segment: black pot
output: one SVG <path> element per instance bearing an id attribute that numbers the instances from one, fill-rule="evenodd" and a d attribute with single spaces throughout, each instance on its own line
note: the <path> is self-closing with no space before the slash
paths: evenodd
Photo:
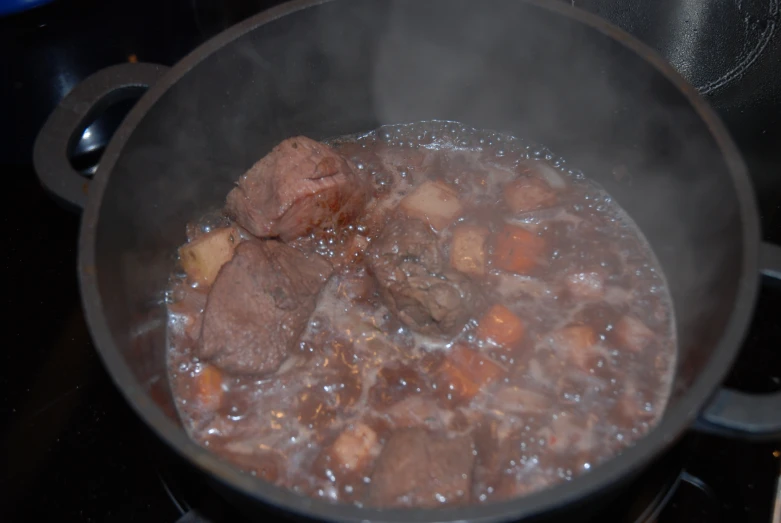
<path id="1" fill-rule="evenodd" d="M 645 46 L 604 21 L 562 3 L 539 0 L 431 0 L 423 3 L 400 0 L 299 0 L 259 15 L 208 41 L 169 71 L 155 65 L 124 65 L 104 70 L 78 86 L 52 115 L 37 139 L 34 164 L 45 187 L 75 204 L 85 206 L 80 241 L 80 273 L 83 302 L 94 339 L 107 368 L 139 415 L 171 446 L 251 510 L 271 506 L 296 514 L 338 521 L 497 521 L 544 515 L 575 508 L 584 514 L 589 501 L 616 491 L 691 428 L 755 436 L 781 434 L 781 396 L 750 396 L 718 388 L 738 352 L 751 315 L 761 270 L 780 276 L 781 250 L 760 243 L 758 219 L 750 181 L 737 149 L 714 113 L 674 71 Z M 518 500 L 482 506 L 428 510 L 369 510 L 306 499 L 242 473 L 192 442 L 181 427 L 172 402 L 165 371 L 166 317 L 163 298 L 176 247 L 184 241 L 185 223 L 219 206 L 239 175 L 280 140 L 297 133 L 322 138 L 376 128 L 381 124 L 417 121 L 446 118 L 543 142 L 605 187 L 642 228 L 664 268 L 673 295 L 679 339 L 679 362 L 671 402 L 661 422 L 650 434 L 616 458 L 573 481 Z M 68 165 L 67 154 L 79 127 L 106 105 L 149 88 L 113 137 L 92 183 L 81 177 Z"/>

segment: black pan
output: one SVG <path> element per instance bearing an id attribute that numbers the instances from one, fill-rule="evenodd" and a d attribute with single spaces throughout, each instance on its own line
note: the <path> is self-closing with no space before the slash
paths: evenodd
<path id="1" fill-rule="evenodd" d="M 719 388 L 739 349 L 752 312 L 761 272 L 781 274 L 781 250 L 760 243 L 757 212 L 750 182 L 738 151 L 716 115 L 673 70 L 646 47 L 606 22 L 562 3 L 539 0 L 431 0 L 424 2 L 397 0 L 301 0 L 258 15 L 210 40 L 170 70 L 149 64 L 128 64 L 104 70 L 77 86 L 49 119 L 35 143 L 35 166 L 46 188 L 84 209 L 79 269 L 84 307 L 95 342 L 109 372 L 139 415 L 178 453 L 212 479 L 248 512 L 272 505 L 286 512 L 339 521 L 498 521 L 577 510 L 580 516 L 658 458 L 678 437 L 691 428 L 757 437 L 781 433 L 781 396 L 750 396 Z M 166 322 L 163 295 L 187 222 L 219 206 L 239 175 L 281 139 L 300 133 L 320 139 L 397 123 L 433 119 L 453 120 L 540 141 L 603 185 L 644 230 L 664 269 L 673 295 L 679 339 L 679 363 L 670 404 L 658 427 L 632 448 L 582 477 L 522 499 L 483 506 L 429 510 L 369 510 L 306 499 L 238 471 L 189 440 L 176 416 L 165 374 Z M 111 140 L 93 181 L 80 177 L 66 159 L 78 130 L 105 106 L 148 89 Z"/>

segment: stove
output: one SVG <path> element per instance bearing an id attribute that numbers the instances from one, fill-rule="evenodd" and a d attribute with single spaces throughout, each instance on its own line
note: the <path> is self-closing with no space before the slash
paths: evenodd
<path id="1" fill-rule="evenodd" d="M 0 476 L 0 521 L 203 522 L 242 521 L 232 508 L 174 459 L 128 407 L 102 366 L 92 344 L 80 304 L 76 274 L 78 215 L 56 202 L 40 187 L 31 165 L 32 142 L 44 119 L 65 93 L 88 74 L 114 63 L 135 59 L 171 65 L 206 38 L 276 1 L 124 0 L 61 0 L 0 20 L 0 62 L 5 73 L 0 88 L 0 163 L 5 180 L 3 269 L 7 275 L 5 337 L 0 378 L 0 437 L 4 454 Z M 564 0 L 611 20 L 652 45 L 694 84 L 719 112 L 742 151 L 757 190 L 765 241 L 781 244 L 781 34 L 778 0 L 747 0 L 727 2 L 612 0 Z M 690 433 L 663 459 L 631 486 L 630 494 L 601 513 L 599 521 L 781 523 L 781 440 L 755 443 Z M 750 392 L 781 391 L 781 285 L 765 280 L 745 347 L 726 384 Z M 90 173 L 108 139 L 128 108 L 119 106 L 90 125 L 76 149 L 73 163 Z"/>

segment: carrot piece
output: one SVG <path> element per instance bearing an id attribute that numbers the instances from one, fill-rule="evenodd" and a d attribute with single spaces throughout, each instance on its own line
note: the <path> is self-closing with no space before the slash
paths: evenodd
<path id="1" fill-rule="evenodd" d="M 492 260 L 494 268 L 522 275 L 527 275 L 540 264 L 542 256 L 546 248 L 546 241 L 524 228 L 507 224 L 496 236 Z"/>
<path id="2" fill-rule="evenodd" d="M 500 304 L 496 304 L 489 309 L 482 317 L 479 321 L 477 331 L 478 338 L 504 346 L 511 346 L 516 344 L 523 338 L 525 331 L 525 327 L 523 321 L 515 314 L 506 307 Z"/>
<path id="3" fill-rule="evenodd" d="M 224 392 L 222 387 L 223 381 L 223 374 L 216 366 L 205 364 L 199 373 L 194 376 L 195 382 L 195 389 L 196 399 L 199 405 L 210 410 L 216 410 L 221 404 Z"/>
<path id="4" fill-rule="evenodd" d="M 457 400 L 467 401 L 474 397 L 483 387 L 501 378 L 504 374 L 504 369 L 492 360 L 476 351 L 457 345 L 451 349 L 450 353 L 443 363 L 438 372 L 446 392 Z"/>

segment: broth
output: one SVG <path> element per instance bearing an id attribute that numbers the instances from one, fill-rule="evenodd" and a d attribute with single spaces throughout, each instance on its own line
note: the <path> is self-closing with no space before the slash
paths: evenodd
<path id="1" fill-rule="evenodd" d="M 169 305 L 169 378 L 183 424 L 195 441 L 238 467 L 304 495 L 363 506 L 430 506 L 487 502 L 521 496 L 588 472 L 646 434 L 663 414 L 670 390 L 676 355 L 674 314 L 662 271 L 641 231 L 605 191 L 543 148 L 528 146 L 512 137 L 445 121 L 387 127 L 327 142 L 353 172 L 366 183 L 366 199 L 353 207 L 340 195 L 340 220 L 298 236 L 290 232 L 301 222 L 273 222 L 267 235 L 284 239 L 255 239 L 261 226 L 236 222 L 236 204 L 187 228 L 191 246 L 222 233 L 231 243 L 214 280 L 187 269 L 172 278 Z M 235 348 L 248 341 L 243 323 L 230 323 L 245 309 L 263 337 L 279 327 L 274 346 L 254 347 L 251 355 Z M 262 286 L 271 274 L 281 282 L 270 294 L 280 310 L 268 311 L 246 287 Z M 246 306 L 221 304 L 241 294 Z M 240 270 L 249 271 L 254 279 L 240 279 Z M 225 280 L 236 277 L 230 290 Z"/>

